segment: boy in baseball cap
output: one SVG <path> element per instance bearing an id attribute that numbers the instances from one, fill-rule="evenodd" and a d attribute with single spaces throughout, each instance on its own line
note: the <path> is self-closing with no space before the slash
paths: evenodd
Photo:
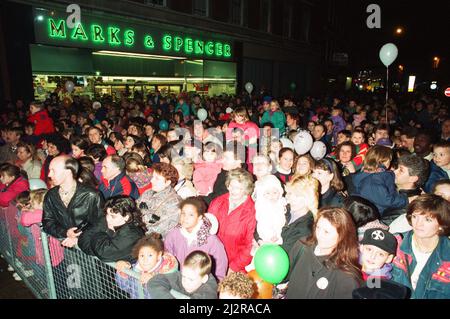
<path id="1" fill-rule="evenodd" d="M 396 254 L 397 246 L 397 241 L 394 235 L 383 229 L 379 228 L 372 228 L 365 231 L 363 239 L 360 242 L 360 262 L 362 266 L 363 279 L 366 281 L 369 277 L 374 278 L 391 279 L 391 273 L 392 268 L 391 263 Z"/>

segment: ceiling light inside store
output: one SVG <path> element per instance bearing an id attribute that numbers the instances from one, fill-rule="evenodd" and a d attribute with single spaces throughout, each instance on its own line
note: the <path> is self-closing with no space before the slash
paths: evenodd
<path id="1" fill-rule="evenodd" d="M 184 57 L 175 57 L 160 55 L 143 54 L 137 53 L 133 53 L 117 51 L 110 51 L 102 50 L 100 51 L 96 51 L 92 53 L 95 55 L 100 55 L 111 56 L 122 57 L 137 58 L 146 59 L 159 60 L 163 60 L 167 61 L 170 60 L 186 60 L 186 58 Z"/>

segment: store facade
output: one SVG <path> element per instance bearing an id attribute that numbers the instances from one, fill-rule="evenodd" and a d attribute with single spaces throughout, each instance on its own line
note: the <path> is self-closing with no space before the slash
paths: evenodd
<path id="1" fill-rule="evenodd" d="M 106 94 L 118 98 L 125 93 L 137 91 L 144 96 L 159 91 L 163 94 L 186 92 L 204 95 L 235 94 L 237 82 L 237 65 L 234 52 L 235 46 L 232 38 L 226 36 L 148 21 L 99 12 L 83 12 L 79 23 L 70 28 L 71 22 L 64 8 L 51 8 L 33 7 L 33 15 L 35 43 L 30 44 L 31 65 L 36 99 L 41 99 L 68 80 L 72 80 L 75 85 L 75 94 L 94 96 Z"/>

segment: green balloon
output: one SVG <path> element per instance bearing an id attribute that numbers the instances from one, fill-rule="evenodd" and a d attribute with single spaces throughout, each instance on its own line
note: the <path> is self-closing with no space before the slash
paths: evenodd
<path id="1" fill-rule="evenodd" d="M 289 269 L 289 258 L 285 250 L 281 246 L 273 244 L 265 244 L 257 250 L 254 258 L 254 262 L 256 271 L 261 278 L 265 281 L 274 284 L 278 284 L 285 278 L 288 273 Z"/>
<path id="2" fill-rule="evenodd" d="M 292 82 L 290 85 L 291 90 L 295 90 L 296 88 L 296 83 Z"/>

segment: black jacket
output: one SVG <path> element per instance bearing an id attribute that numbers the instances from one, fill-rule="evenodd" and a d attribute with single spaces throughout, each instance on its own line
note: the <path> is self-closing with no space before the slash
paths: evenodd
<path id="1" fill-rule="evenodd" d="M 314 251 L 315 246 L 305 246 L 302 242 L 297 242 L 289 253 L 290 265 L 289 283 L 286 295 L 287 299 L 351 299 L 353 290 L 360 287 L 360 283 L 357 279 L 339 269 L 333 268 L 327 268 L 324 264 L 326 256 L 315 256 Z"/>
<path id="2" fill-rule="evenodd" d="M 311 235 L 313 223 L 314 223 L 314 218 L 312 213 L 310 212 L 303 216 L 299 218 L 291 224 L 288 224 L 291 218 L 290 210 L 288 209 L 286 213 L 286 224 L 283 228 L 281 234 L 283 241 L 282 247 L 289 253 L 296 242 L 300 239 L 305 238 Z"/>
<path id="3" fill-rule="evenodd" d="M 66 238 L 67 230 L 73 227 L 76 227 L 83 222 L 86 221 L 92 224 L 95 221 L 101 216 L 103 216 L 103 207 L 104 203 L 101 194 L 97 191 L 87 186 L 77 183 L 76 191 L 67 208 L 62 201 L 59 194 L 59 186 L 54 187 L 48 191 L 44 199 L 43 208 L 43 230 L 48 234 L 57 238 Z"/>
<path id="4" fill-rule="evenodd" d="M 106 218 L 103 216 L 94 224 L 84 231 L 83 231 L 78 240 L 78 246 L 84 253 L 98 257 L 101 260 L 105 262 L 115 262 L 119 260 L 125 260 L 130 262 L 134 261 L 131 255 L 132 249 L 138 240 L 144 236 L 144 230 L 132 224 L 126 224 L 122 226 L 114 232 L 107 227 Z"/>
<path id="5" fill-rule="evenodd" d="M 225 184 L 226 179 L 228 172 L 228 171 L 222 169 L 220 173 L 217 176 L 216 180 L 214 184 L 212 193 L 211 193 L 207 196 L 203 197 L 203 198 L 208 205 L 212 202 L 212 200 L 228 192 L 228 190 Z"/>
<path id="6" fill-rule="evenodd" d="M 147 284 L 147 288 L 151 298 L 154 299 L 217 299 L 217 283 L 215 278 L 210 273 L 208 276 L 208 281 L 200 286 L 196 291 L 189 293 L 185 290 L 182 284 L 182 279 L 181 272 L 177 271 L 172 273 L 164 274 L 159 274 L 152 278 Z"/>
<path id="7" fill-rule="evenodd" d="M 331 187 L 325 193 L 321 195 L 320 200 L 319 206 L 320 208 L 332 206 L 337 207 L 343 207 L 344 196 L 342 194 Z"/>

